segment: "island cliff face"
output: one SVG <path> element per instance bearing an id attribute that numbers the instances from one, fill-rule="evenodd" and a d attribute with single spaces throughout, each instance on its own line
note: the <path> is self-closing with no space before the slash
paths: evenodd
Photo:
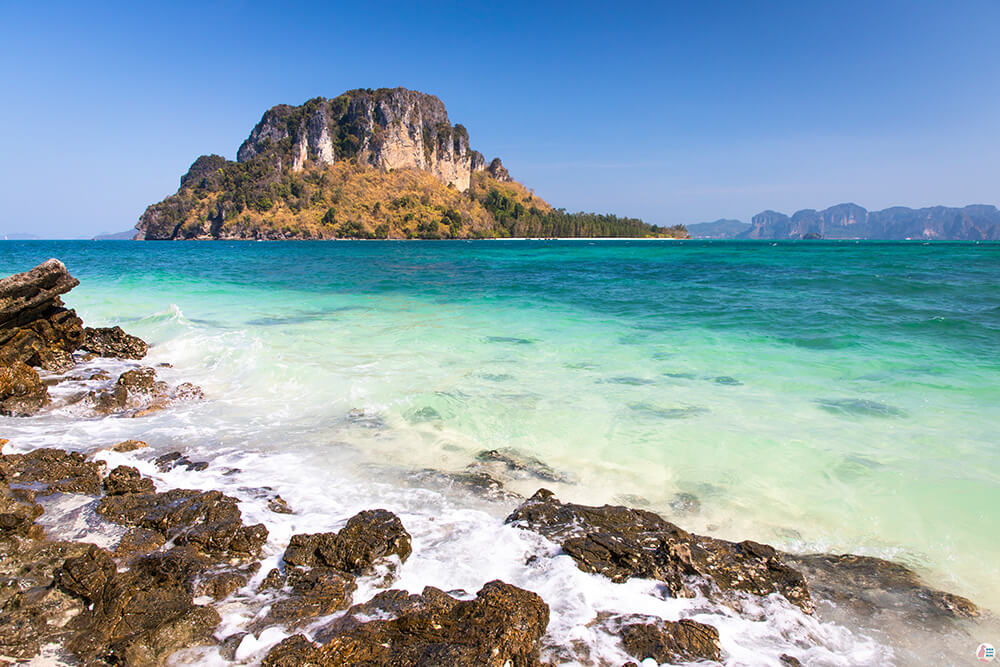
<path id="1" fill-rule="evenodd" d="M 432 95 L 400 88 L 352 90 L 332 99 L 317 97 L 299 106 L 277 105 L 266 112 L 239 149 L 235 163 L 217 155 L 200 156 L 181 179 L 179 192 L 147 208 L 138 221 L 136 239 L 490 238 L 517 236 L 687 236 L 682 227 L 662 228 L 614 215 L 572 214 L 554 209 L 512 178 L 497 157 L 487 164 L 482 154 L 470 148 L 468 131 L 460 124 L 452 125 L 443 102 Z"/>
<path id="2" fill-rule="evenodd" d="M 290 159 L 292 172 L 302 171 L 308 161 L 332 165 L 336 159 L 355 159 L 360 163 L 379 169 L 415 168 L 427 171 L 447 185 L 452 185 L 462 192 L 469 189 L 472 172 L 483 170 L 485 163 L 482 155 L 470 149 L 468 131 L 461 125 L 452 125 L 444 105 L 437 97 L 401 88 L 382 91 L 353 91 L 331 100 L 316 98 L 299 107 L 280 105 L 268 110 L 238 151 L 238 162 L 246 162 L 259 155 L 274 154 L 277 159 Z M 282 150 L 290 142 L 290 149 Z"/>

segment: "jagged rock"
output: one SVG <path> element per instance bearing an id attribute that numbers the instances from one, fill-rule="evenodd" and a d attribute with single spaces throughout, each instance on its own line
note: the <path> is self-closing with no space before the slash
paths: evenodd
<path id="1" fill-rule="evenodd" d="M 267 537 L 267 529 L 261 524 L 245 526 L 236 500 L 217 491 L 202 492 L 193 490 L 176 489 L 162 493 L 134 493 L 104 497 L 98 504 L 96 512 L 111 521 L 125 525 L 136 526 L 159 532 L 167 539 L 181 545 L 187 544 L 196 547 L 205 553 L 216 557 L 244 559 L 256 556 Z"/>
<path id="2" fill-rule="evenodd" d="M 269 499 L 267 505 L 268 509 L 272 512 L 282 514 L 293 514 L 294 512 L 285 500 L 280 496 L 276 496 Z"/>
<path id="3" fill-rule="evenodd" d="M 119 325 L 108 328 L 85 328 L 85 341 L 82 346 L 85 350 L 93 352 L 100 356 L 139 360 L 145 356 L 148 350 L 148 344 L 138 337 L 128 334 Z"/>
<path id="4" fill-rule="evenodd" d="M 499 157 L 492 160 L 486 168 L 486 170 L 490 175 L 493 178 L 500 182 L 509 182 L 513 180 L 508 171 L 503 165 Z"/>
<path id="5" fill-rule="evenodd" d="M 171 396 L 172 400 L 177 401 L 190 401 L 203 400 L 205 397 L 204 392 L 199 386 L 186 382 L 178 385 L 174 390 Z"/>
<path id="6" fill-rule="evenodd" d="M 130 493 L 155 493 L 155 486 L 151 479 L 142 477 L 137 468 L 122 465 L 113 469 L 103 483 L 104 490 L 107 495 L 118 495 Z"/>
<path id="7" fill-rule="evenodd" d="M 658 619 L 652 622 L 628 624 L 623 626 L 620 634 L 624 648 L 630 654 L 641 660 L 651 657 L 658 663 L 685 663 L 701 660 L 716 661 L 720 660 L 719 633 L 714 627 L 688 619 L 684 619 L 674 622 Z"/>
<path id="8" fill-rule="evenodd" d="M 153 551 L 164 545 L 166 540 L 162 533 L 141 527 L 132 527 L 122 537 L 115 549 L 114 555 L 119 558 L 128 558 L 137 554 L 145 554 Z"/>
<path id="9" fill-rule="evenodd" d="M 48 390 L 36 371 L 21 361 L 14 360 L 10 365 L 0 367 L 0 414 L 11 416 L 29 416 L 35 413 L 49 402 Z"/>
<path id="10" fill-rule="evenodd" d="M 444 104 L 435 96 L 402 88 L 349 91 L 334 99 L 316 98 L 299 107 L 280 105 L 267 111 L 238 151 L 238 162 L 248 162 L 256 156 L 272 152 L 286 138 L 290 146 L 289 165 L 293 171 L 300 171 L 308 158 L 327 165 L 338 159 L 355 158 L 360 163 L 383 169 L 416 168 L 428 170 L 445 184 L 451 184 L 463 191 L 468 190 L 472 173 L 483 168 L 482 157 L 470 149 L 468 134 L 464 127 L 451 125 Z M 182 181 L 182 185 L 209 177 L 225 164 L 207 155 L 195 163 Z M 337 133 L 347 131 L 359 136 L 354 145 L 339 141 Z"/>
<path id="11" fill-rule="evenodd" d="M 147 410 L 152 407 L 159 407 L 165 404 L 169 396 L 168 386 L 165 382 L 157 380 L 155 369 L 147 367 L 143 367 L 122 373 L 112 388 L 108 390 L 91 392 L 90 399 L 96 412 L 107 415 L 132 410 Z"/>
<path id="12" fill-rule="evenodd" d="M 2 488 L 0 492 L 0 537 L 15 535 L 25 537 L 38 534 L 34 522 L 43 512 L 41 505 L 22 501 L 11 496 L 8 489 Z"/>
<path id="13" fill-rule="evenodd" d="M 44 308 L 55 298 L 69 291 L 79 284 L 78 280 L 72 277 L 61 262 L 55 259 L 50 259 L 26 272 L 12 275 L 0 280 L 0 329 L 15 327 L 31 322 L 39 310 Z"/>
<path id="14" fill-rule="evenodd" d="M 208 596 L 215 600 L 221 600 L 248 583 L 249 579 L 246 574 L 235 571 L 223 571 L 202 576 L 195 585 L 195 596 Z"/>
<path id="15" fill-rule="evenodd" d="M 50 259 L 29 271 L 0 279 L 0 365 L 10 365 L 15 361 L 57 372 L 62 372 L 74 366 L 70 354 L 79 348 L 84 338 L 82 323 L 73 310 L 66 309 L 59 296 L 79 284 L 58 260 Z"/>
<path id="16" fill-rule="evenodd" d="M 401 562 L 406 560 L 412 551 L 410 536 L 396 515 L 386 510 L 378 509 L 361 512 L 351 518 L 339 533 L 299 534 L 292 537 L 284 555 L 284 561 L 290 565 L 310 567 L 325 566 L 355 575 L 371 573 L 376 562 L 391 555 L 399 556 Z"/>
<path id="17" fill-rule="evenodd" d="M 60 492 L 100 495 L 103 463 L 87 461 L 82 454 L 55 449 L 42 448 L 23 454 L 0 455 L 0 481 L 10 485 L 30 485 L 40 495 Z"/>
<path id="18" fill-rule="evenodd" d="M 37 655 L 42 644 L 62 641 L 69 635 L 61 626 L 68 619 L 80 613 L 85 607 L 78 599 L 58 589 L 53 583 L 56 572 L 67 557 L 73 557 L 85 552 L 91 545 L 62 542 L 47 542 L 32 540 L 0 539 L 0 575 L 5 583 L 0 589 L 0 655 L 21 660 L 31 659 Z"/>
<path id="19" fill-rule="evenodd" d="M 898 617 L 920 628 L 943 627 L 950 620 L 976 618 L 980 613 L 975 604 L 965 598 L 929 588 L 923 584 L 915 573 L 905 566 L 878 558 L 847 554 L 841 555 L 816 554 L 803 556 L 785 555 L 784 559 L 802 572 L 815 599 L 853 610 L 859 617 L 871 620 L 886 615 Z"/>
<path id="20" fill-rule="evenodd" d="M 408 479 L 422 487 L 431 486 L 438 488 L 459 488 L 473 494 L 494 500 L 507 501 L 523 500 L 522 496 L 505 488 L 502 482 L 487 471 L 478 469 L 479 464 L 472 464 L 466 470 L 455 472 L 448 472 L 431 469 L 424 469 L 408 474 Z"/>
<path id="21" fill-rule="evenodd" d="M 158 457 L 153 461 L 161 472 L 167 472 L 178 467 L 183 467 L 190 471 L 200 471 L 205 469 L 209 466 L 207 462 L 194 462 L 179 452 L 173 451 Z"/>
<path id="22" fill-rule="evenodd" d="M 116 452 L 125 453 L 149 447 L 149 445 L 143 441 L 130 439 L 116 444 L 111 447 L 111 450 Z"/>
<path id="23" fill-rule="evenodd" d="M 128 572 L 117 573 L 109 553 L 94 546 L 83 555 L 66 561 L 56 579 L 56 585 L 63 590 L 84 600 L 87 604 L 86 611 L 71 619 L 67 627 L 76 633 L 65 643 L 67 648 L 85 662 L 102 661 L 110 663 L 141 666 L 161 664 L 168 655 L 177 649 L 212 641 L 211 633 L 221 619 L 214 609 L 193 604 L 192 581 L 203 559 L 191 549 L 178 548 L 144 557 L 134 562 Z"/>
<path id="24" fill-rule="evenodd" d="M 657 579 L 665 583 L 672 596 L 691 597 L 699 590 L 708 597 L 716 596 L 715 587 L 723 593 L 741 592 L 764 596 L 777 592 L 805 611 L 811 612 L 813 607 L 805 581 L 800 573 L 787 565 L 772 547 L 747 540 L 737 543 L 689 533 L 651 512 L 618 506 L 595 507 L 560 503 L 549 490 L 541 489 L 507 518 L 506 522 L 538 532 L 561 545 L 564 552 L 575 560 L 581 570 L 602 574 L 619 583 L 634 577 Z"/>
<path id="25" fill-rule="evenodd" d="M 779 656 L 779 662 L 783 665 L 790 667 L 801 667 L 801 662 L 796 658 L 787 654 L 783 654 Z"/>
<path id="26" fill-rule="evenodd" d="M 539 664 L 538 641 L 548 625 L 549 607 L 535 594 L 499 581 L 494 581 L 485 585 L 474 600 L 460 601 L 437 589 L 426 587 L 423 594 L 402 599 L 403 593 L 397 591 L 381 594 L 365 606 L 368 611 L 381 611 L 397 617 L 391 619 L 342 624 L 336 631 L 326 633 L 326 643 L 320 647 L 297 635 L 283 641 L 269 652 L 263 663 L 266 667 L 298 667 L 303 664 L 318 667 L 337 667 L 351 665 L 385 665 L 479 667 L 533 667 Z"/>
<path id="27" fill-rule="evenodd" d="M 266 618 L 260 624 L 260 628 L 277 623 L 297 628 L 315 617 L 330 614 L 347 606 L 356 587 L 353 576 L 329 567 L 316 567 L 308 568 L 288 567 L 285 584 L 291 587 L 291 594 L 273 603 Z"/>
<path id="28" fill-rule="evenodd" d="M 370 572 L 377 561 L 392 555 L 397 555 L 402 563 L 412 553 L 411 538 L 396 515 L 384 509 L 363 511 L 351 518 L 337 536 L 336 562 L 328 564 L 343 571 L 358 575 Z"/>
<path id="29" fill-rule="evenodd" d="M 108 552 L 95 546 L 91 546 L 86 553 L 79 556 L 68 558 L 55 574 L 55 584 L 68 593 L 78 596 L 89 604 L 96 602 L 104 592 L 105 588 L 117 574 L 117 566 Z"/>

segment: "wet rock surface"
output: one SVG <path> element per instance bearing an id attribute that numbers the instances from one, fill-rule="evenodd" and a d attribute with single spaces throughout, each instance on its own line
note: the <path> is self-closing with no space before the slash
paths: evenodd
<path id="1" fill-rule="evenodd" d="M 35 413 L 49 402 L 48 390 L 35 369 L 16 359 L 9 365 L 0 367 L 0 414 L 10 416 L 29 416 Z"/>
<path id="2" fill-rule="evenodd" d="M 651 657 L 659 664 L 674 664 L 701 661 L 717 661 L 721 659 L 718 630 L 712 626 L 689 619 L 682 619 L 676 622 L 663 620 L 655 617 L 619 620 L 618 633 L 625 651 L 641 661 Z"/>
<path id="3" fill-rule="evenodd" d="M 371 573 L 377 562 L 390 556 L 397 556 L 401 562 L 408 558 L 412 550 L 410 536 L 397 516 L 385 509 L 364 511 L 350 518 L 340 533 L 299 534 L 292 537 L 283 558 L 286 563 L 293 566 L 318 567 L 330 567 L 356 576 Z"/>
<path id="4" fill-rule="evenodd" d="M 108 328 L 99 328 L 85 327 L 85 339 L 82 348 L 103 357 L 112 357 L 137 360 L 142 359 L 148 351 L 148 344 L 138 337 L 128 334 L 119 325 Z"/>
<path id="5" fill-rule="evenodd" d="M 507 522 L 540 533 L 558 543 L 582 570 L 603 575 L 618 583 L 636 577 L 656 579 L 665 583 L 674 597 L 691 597 L 697 592 L 729 602 L 733 600 L 725 594 L 737 592 L 762 596 L 779 593 L 806 612 L 812 612 L 812 601 L 801 573 L 786 564 L 772 547 L 750 541 L 737 543 L 689 533 L 651 512 L 618 506 L 595 507 L 560 503 L 549 490 L 542 489 L 507 518 Z"/>
<path id="6" fill-rule="evenodd" d="M 52 449 L 39 449 L 23 454 L 0 454 L 0 582 L 0 650 L 4 656 L 20 660 L 36 657 L 44 644 L 57 644 L 68 660 L 86 664 L 161 665 L 170 654 L 181 648 L 216 643 L 212 633 L 221 619 L 213 607 L 195 604 L 196 595 L 222 599 L 247 583 L 257 564 L 252 561 L 266 538 L 264 526 L 244 526 L 235 500 L 219 493 L 178 490 L 156 494 L 152 481 L 130 466 L 117 466 L 102 480 L 103 464 L 86 460 L 81 454 Z M 109 520 L 132 526 L 113 553 L 92 544 L 48 541 L 35 521 L 43 514 L 42 506 L 33 502 L 34 496 L 61 493 L 100 495 L 106 493 L 97 504 L 99 512 Z"/>
<path id="7" fill-rule="evenodd" d="M 401 591 L 387 591 L 365 604 L 350 610 L 346 616 L 354 620 L 339 620 L 322 634 L 326 642 L 319 646 L 298 635 L 286 639 L 269 652 L 263 664 L 269 667 L 289 667 L 307 664 L 320 667 L 348 665 L 409 665 L 420 666 L 443 665 L 504 667 L 530 667 L 539 664 L 539 640 L 548 625 L 549 607 L 535 594 L 499 581 L 493 581 L 483 586 L 474 600 L 460 601 L 437 589 L 427 587 L 420 596 L 410 596 Z M 386 620 L 358 621 L 357 613 L 369 617 L 379 613 L 392 617 Z"/>
<path id="8" fill-rule="evenodd" d="M 132 359 L 141 358 L 149 347 L 146 343 L 116 327 L 108 329 L 86 329 L 74 310 L 65 308 L 60 296 L 80 284 L 59 260 L 51 259 L 28 271 L 0 279 L 0 414 L 20 417 L 33 415 L 50 403 L 48 385 L 67 379 L 49 375 L 43 380 L 35 368 L 62 375 L 73 369 L 78 361 L 72 355 L 89 344 L 94 351 L 104 356 Z M 128 387 L 115 387 L 104 395 L 98 405 L 104 415 L 124 408 L 114 406 L 129 401 Z M 94 380 L 99 375 L 93 372 L 89 377 L 76 379 Z"/>
<path id="9" fill-rule="evenodd" d="M 23 454 L 0 454 L 0 482 L 12 489 L 22 489 L 36 495 L 47 495 L 53 493 L 75 493 L 91 495 L 98 495 L 101 491 L 101 476 L 103 472 L 103 465 L 97 462 L 89 461 L 80 453 L 60 450 L 43 448 Z"/>
<path id="10" fill-rule="evenodd" d="M 976 605 L 966 598 L 933 589 L 925 585 L 913 571 L 900 564 L 873 557 L 850 555 L 813 554 L 800 556 L 786 555 L 784 559 L 802 572 L 816 600 L 853 610 L 859 617 L 870 619 L 876 626 L 880 617 L 894 617 L 919 628 L 946 627 L 952 620 L 977 618 L 981 614 Z"/>
<path id="11" fill-rule="evenodd" d="M 79 284 L 58 260 L 51 259 L 26 272 L 12 275 L 0 280 L 0 364 L 9 365 L 15 361 L 61 373 L 74 365 L 70 354 L 80 347 L 84 339 L 82 323 L 73 310 L 66 309 L 59 297 Z"/>
<path id="12" fill-rule="evenodd" d="M 127 493 L 106 496 L 97 504 L 96 512 L 107 520 L 124 525 L 138 527 L 157 532 L 179 545 L 191 545 L 213 556 L 237 559 L 248 559 L 257 556 L 267 537 L 267 529 L 261 524 L 245 526 L 236 500 L 217 491 L 202 491 L 176 489 L 161 493 Z"/>

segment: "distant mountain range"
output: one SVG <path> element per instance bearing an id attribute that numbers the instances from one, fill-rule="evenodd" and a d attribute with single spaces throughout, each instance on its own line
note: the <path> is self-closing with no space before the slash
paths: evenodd
<path id="1" fill-rule="evenodd" d="M 812 209 L 800 210 L 791 216 L 770 210 L 755 215 L 749 224 L 735 220 L 724 220 L 686 225 L 691 238 L 778 239 L 873 239 L 898 240 L 910 239 L 933 240 L 1000 240 L 1000 211 L 994 205 L 971 205 L 960 208 L 940 206 L 917 209 L 893 207 L 878 211 L 871 211 L 852 203 L 844 203 L 819 211 Z"/>

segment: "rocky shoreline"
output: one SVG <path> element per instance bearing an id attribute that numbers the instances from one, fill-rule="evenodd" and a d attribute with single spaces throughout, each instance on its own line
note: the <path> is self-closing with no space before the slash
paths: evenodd
<path id="1" fill-rule="evenodd" d="M 227 662 L 245 662 L 266 636 L 283 636 L 263 655 L 263 665 L 509 665 L 516 667 L 557 663 L 562 659 L 545 645 L 550 604 L 536 593 L 496 579 L 472 592 L 426 587 L 419 595 L 391 587 L 415 548 L 402 519 L 378 507 L 354 514 L 338 531 L 291 535 L 275 568 L 263 573 L 261 562 L 270 534 L 263 522 L 247 526 L 237 500 L 216 490 L 157 489 L 157 482 L 130 465 L 110 465 L 107 460 L 128 456 L 183 475 L 212 466 L 178 451 L 158 455 L 142 441 L 131 440 L 86 453 L 47 448 L 0 455 L 0 660 L 93 665 L 161 665 L 183 648 L 209 647 Z M 944 627 L 982 614 L 970 600 L 926 587 L 908 568 L 882 559 L 850 555 L 791 555 L 754 541 L 733 542 L 690 533 L 652 512 L 617 506 L 594 507 L 562 502 L 543 488 L 508 515 L 506 524 L 539 534 L 558 546 L 555 557 L 570 557 L 579 569 L 622 584 L 634 578 L 657 581 L 663 597 L 697 599 L 749 618 L 758 615 L 762 600 L 777 600 L 802 614 L 821 617 L 834 607 L 876 624 L 890 620 L 917 628 Z M 59 298 L 79 283 L 56 259 L 0 281 L 0 414 L 24 419 L 57 405 L 72 406 L 90 419 L 141 417 L 203 395 L 193 384 L 167 385 L 152 368 L 138 364 L 148 350 L 146 343 L 119 328 L 89 329 Z M 618 639 L 624 653 L 641 663 L 724 662 L 727 657 L 716 626 L 689 618 L 671 619 L 595 609 L 592 626 Z M 46 532 L 44 517 L 54 498 L 80 497 L 93 512 L 94 539 L 62 540 Z M 562 481 L 562 475 L 539 461 L 519 458 L 502 449 L 482 452 L 474 483 L 490 494 L 503 489 L 489 474 L 489 464 L 530 471 L 541 480 Z M 221 624 L 220 609 L 236 595 L 252 608 L 253 618 L 236 632 Z M 86 362 L 100 356 L 134 364 L 116 376 L 87 370 Z M 267 497 L 268 510 L 280 515 L 296 511 L 275 494 Z M 369 599 L 355 599 L 362 579 L 380 590 Z M 780 664 L 809 664 L 787 653 Z M 585 649 L 568 659 L 586 660 Z M 541 552 L 528 559 L 553 558 Z"/>

